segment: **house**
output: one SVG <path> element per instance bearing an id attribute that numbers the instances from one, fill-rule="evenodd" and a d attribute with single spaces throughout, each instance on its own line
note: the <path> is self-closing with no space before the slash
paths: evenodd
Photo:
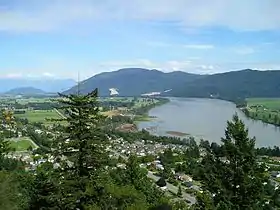
<path id="1" fill-rule="evenodd" d="M 192 182 L 193 181 L 191 177 L 183 173 L 176 173 L 175 176 L 176 179 L 182 181 Z"/>
<path id="2" fill-rule="evenodd" d="M 155 165 L 156 169 L 160 170 L 164 170 L 164 169 L 163 165 L 159 164 L 157 164 Z"/>

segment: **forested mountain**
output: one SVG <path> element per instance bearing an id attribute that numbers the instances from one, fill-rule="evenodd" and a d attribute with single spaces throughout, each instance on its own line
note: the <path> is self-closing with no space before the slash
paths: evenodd
<path id="1" fill-rule="evenodd" d="M 94 76 L 80 83 L 79 89 L 81 93 L 87 93 L 91 91 L 95 88 L 99 88 L 99 93 L 103 96 L 109 95 L 109 88 L 117 88 L 121 96 L 135 96 L 140 95 L 144 93 L 151 92 L 163 91 L 169 89 L 171 89 L 179 84 L 186 83 L 202 77 L 204 76 L 177 71 L 169 73 L 164 73 L 160 71 L 156 70 L 151 70 L 140 68 L 128 68 L 124 69 L 121 69 L 117 71 L 109 72 L 105 72 Z M 66 93 L 77 93 L 77 86 L 76 86 L 65 92 Z"/>
<path id="2" fill-rule="evenodd" d="M 186 97 L 212 97 L 217 97 L 225 99 L 232 99 L 250 97 L 280 97 L 280 71 L 260 71 L 247 69 L 243 70 L 209 75 L 197 75 L 178 71 L 169 73 L 164 73 L 157 70 L 150 70 L 138 68 L 132 68 L 128 69 L 121 69 L 117 71 L 98 74 L 82 82 L 81 83 L 79 88 L 81 93 L 87 93 L 97 87 L 98 87 L 101 95 L 109 95 L 109 88 L 117 88 L 120 94 L 126 96 L 136 96 L 144 93 L 158 91 L 163 91 L 167 89 L 173 89 L 168 94 L 169 96 Z M 73 93 L 77 92 L 77 86 L 76 86 L 65 92 L 66 93 Z"/>
<path id="3" fill-rule="evenodd" d="M 207 97 L 211 96 L 226 99 L 233 99 L 251 97 L 280 97 L 280 71 L 260 71 L 247 69 L 245 70 L 235 71 L 217 74 L 210 75 L 203 78 L 198 78 L 197 80 L 187 83 L 181 84 L 181 86 L 176 87 L 173 92 L 172 91 L 173 96 L 186 97 Z"/>

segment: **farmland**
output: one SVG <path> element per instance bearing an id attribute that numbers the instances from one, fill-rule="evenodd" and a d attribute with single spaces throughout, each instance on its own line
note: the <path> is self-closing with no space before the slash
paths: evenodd
<path id="1" fill-rule="evenodd" d="M 246 98 L 247 106 L 247 107 L 243 109 L 244 113 L 249 117 L 253 119 L 260 120 L 264 122 L 276 125 L 280 125 L 280 98 L 248 98 L 247 100 Z"/>
<path id="2" fill-rule="evenodd" d="M 276 110 L 280 111 L 280 98 L 249 98 L 246 100 L 248 105 L 251 106 L 263 106 L 265 108 L 272 110 Z"/>
<path id="3" fill-rule="evenodd" d="M 20 118 L 24 118 L 28 119 L 29 122 L 40 122 L 46 124 L 47 124 L 50 122 L 46 119 L 59 119 L 61 118 L 58 113 L 54 110 L 28 110 L 23 114 L 15 114 L 16 117 Z"/>

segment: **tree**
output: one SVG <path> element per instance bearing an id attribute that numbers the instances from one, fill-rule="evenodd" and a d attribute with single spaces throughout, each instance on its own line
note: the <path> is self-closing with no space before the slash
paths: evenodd
<path id="1" fill-rule="evenodd" d="M 178 197 L 182 197 L 182 190 L 181 185 L 179 185 L 177 195 Z"/>
<path id="2" fill-rule="evenodd" d="M 206 190 L 212 194 L 215 207 L 221 209 L 227 206 L 227 209 L 256 209 L 264 203 L 264 190 L 263 183 L 267 181 L 264 171 L 264 168 L 258 164 L 255 149 L 255 139 L 248 136 L 248 129 L 246 129 L 244 123 L 239 119 L 237 115 L 234 115 L 232 122 L 227 122 L 227 127 L 225 131 L 225 138 L 222 138 L 222 148 L 224 155 L 223 160 L 215 154 L 209 154 L 205 157 L 204 164 L 204 176 L 203 178 Z"/>
<path id="3" fill-rule="evenodd" d="M 13 173 L 5 171 L 0 171 L 0 209 L 14 210 L 21 209 L 25 209 L 26 206 L 24 206 L 25 202 L 24 198 L 21 192 L 20 191 L 19 184 L 16 178 L 13 174 Z"/>
<path id="4" fill-rule="evenodd" d="M 58 168 L 55 169 L 59 192 L 58 192 L 56 196 L 58 206 L 63 209 L 83 209 L 86 204 L 98 202 L 104 193 L 104 187 L 101 183 L 101 175 L 105 168 L 107 161 L 107 155 L 105 152 L 105 148 L 108 138 L 102 130 L 100 124 L 104 118 L 100 113 L 98 99 L 98 92 L 96 88 L 94 91 L 86 95 L 67 95 L 59 94 L 62 99 L 58 99 L 61 105 L 60 109 L 67 113 L 65 119 L 53 120 L 54 121 L 66 121 L 66 125 L 63 133 L 54 141 L 53 147 L 54 162 Z"/>
<path id="5" fill-rule="evenodd" d="M 173 175 L 172 171 L 169 165 L 164 165 L 164 170 L 162 172 L 162 176 L 164 179 L 168 179 L 172 177 Z"/>
<path id="6" fill-rule="evenodd" d="M 205 193 L 197 193 L 196 199 L 197 201 L 194 205 L 193 209 L 196 210 L 213 210 L 215 209 L 213 201 L 210 196 L 209 194 L 208 196 L 208 194 L 204 192 Z"/>
<path id="7" fill-rule="evenodd" d="M 200 142 L 199 147 L 202 148 L 206 149 L 208 152 L 210 149 L 210 144 L 208 140 L 205 140 L 201 139 Z"/>
<path id="8" fill-rule="evenodd" d="M 12 111 L 10 110 L 4 110 L 2 113 L 3 124 L 7 126 L 5 127 L 8 128 L 9 132 L 9 136 L 7 137 L 11 138 L 12 136 L 12 130 L 15 126 L 15 119 Z"/>
<path id="9" fill-rule="evenodd" d="M 3 136 L 1 134 L 0 136 L 0 158 L 3 158 L 7 153 L 11 151 L 10 145 L 9 141 L 5 140 Z"/>

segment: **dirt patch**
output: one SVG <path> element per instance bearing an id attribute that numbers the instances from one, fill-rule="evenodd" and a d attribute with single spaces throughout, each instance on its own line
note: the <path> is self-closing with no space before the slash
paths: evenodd
<path id="1" fill-rule="evenodd" d="M 134 124 L 124 124 L 116 128 L 118 130 L 124 132 L 137 132 L 137 126 Z"/>

